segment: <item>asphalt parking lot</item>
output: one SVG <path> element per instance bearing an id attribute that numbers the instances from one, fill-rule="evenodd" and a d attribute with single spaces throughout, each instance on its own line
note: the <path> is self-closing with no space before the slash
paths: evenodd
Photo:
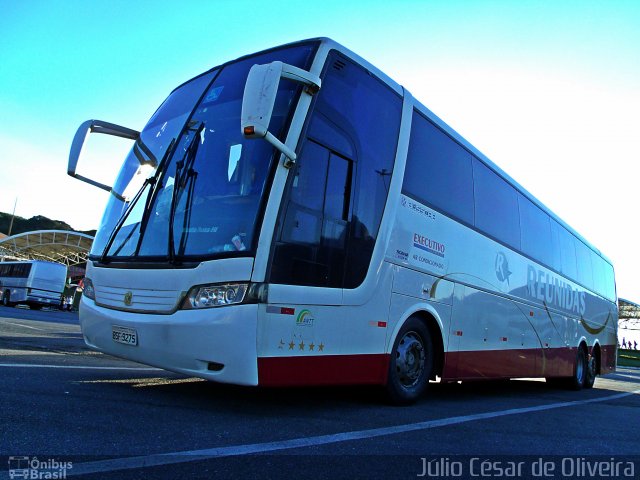
<path id="1" fill-rule="evenodd" d="M 90 351 L 83 344 L 76 313 L 0 307 L 0 374 L 2 381 L 0 420 L 0 478 L 24 478 L 21 474 L 63 473 L 68 478 L 79 475 L 88 478 L 466 478 L 484 477 L 549 478 L 638 478 L 640 466 L 640 369 L 621 368 L 614 374 L 598 379 L 593 390 L 577 392 L 553 389 L 540 380 L 452 384 L 432 384 L 426 397 L 411 407 L 390 407 L 382 402 L 377 388 L 336 388 L 261 389 L 220 385 L 163 371 Z"/>

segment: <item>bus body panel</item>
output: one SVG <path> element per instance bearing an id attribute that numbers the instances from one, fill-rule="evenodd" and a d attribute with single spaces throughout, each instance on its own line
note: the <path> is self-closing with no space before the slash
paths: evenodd
<path id="1" fill-rule="evenodd" d="M 259 377 L 261 385 L 299 385 L 361 383 L 385 383 L 388 363 L 388 353 L 385 346 L 388 332 L 394 326 L 390 323 L 389 310 L 394 272 L 391 264 L 386 263 L 378 270 L 379 282 L 362 305 L 336 305 L 326 301 L 331 290 L 337 295 L 332 299 L 340 298 L 341 289 L 317 289 L 306 287 L 279 285 L 270 285 L 269 305 L 260 305 L 258 332 Z M 324 290 L 325 296 L 318 294 Z M 279 300 L 271 304 L 274 298 Z M 319 302 L 312 303 L 313 298 Z"/>
<path id="2" fill-rule="evenodd" d="M 202 310 L 182 310 L 169 315 L 156 315 L 122 311 L 115 315 L 113 310 L 97 306 L 93 301 L 83 297 L 80 307 L 80 322 L 85 342 L 91 347 L 108 354 L 176 372 L 220 382 L 247 385 L 257 385 L 256 342 L 257 304 L 239 305 L 232 308 L 217 308 Z M 138 345 L 125 345 L 114 341 L 112 337 L 113 326 L 135 329 Z"/>
<path id="3" fill-rule="evenodd" d="M 406 320 L 413 315 L 420 315 L 426 313 L 435 319 L 439 328 L 445 350 L 450 341 L 451 329 L 451 305 L 435 301 L 393 292 L 389 317 L 390 323 L 393 327 L 389 329 L 386 345 L 386 352 L 391 353 L 394 342 L 400 329 Z"/>
<path id="4" fill-rule="evenodd" d="M 444 339 L 446 354 L 444 377 L 448 379 L 559 376 L 570 376 L 577 349 L 583 339 L 591 350 L 597 344 L 608 351 L 615 348 L 615 305 L 581 286 L 482 234 L 407 196 L 401 195 L 400 204 L 386 257 L 407 269 L 417 269 L 454 282 L 452 333 L 449 340 Z M 608 356 L 600 366 L 607 371 L 612 367 Z"/>

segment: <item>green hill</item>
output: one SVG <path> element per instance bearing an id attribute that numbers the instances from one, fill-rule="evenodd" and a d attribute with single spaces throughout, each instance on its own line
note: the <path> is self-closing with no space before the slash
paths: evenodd
<path id="1" fill-rule="evenodd" d="M 64 221 L 58 220 L 53 220 L 43 216 L 39 215 L 26 219 L 19 216 L 15 216 L 12 228 L 12 235 L 31 231 L 44 230 L 56 230 L 77 231 Z M 2 212 L 0 212 L 0 233 L 8 234 L 9 227 L 11 222 L 11 214 Z M 82 231 L 80 232 L 95 236 L 95 230 L 89 231 Z"/>

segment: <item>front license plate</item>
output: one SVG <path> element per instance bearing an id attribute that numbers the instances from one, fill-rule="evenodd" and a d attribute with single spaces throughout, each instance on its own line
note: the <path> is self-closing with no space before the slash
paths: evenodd
<path id="1" fill-rule="evenodd" d="M 135 346 L 138 344 L 138 338 L 136 330 L 132 328 L 117 326 L 112 324 L 112 338 L 114 342 Z"/>

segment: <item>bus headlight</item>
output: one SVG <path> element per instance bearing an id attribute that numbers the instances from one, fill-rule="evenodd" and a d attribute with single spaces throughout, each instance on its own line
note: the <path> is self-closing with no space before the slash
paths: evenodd
<path id="1" fill-rule="evenodd" d="M 192 288 L 185 299 L 182 305 L 182 309 L 188 309 L 209 308 L 229 305 L 243 303 L 247 292 L 249 288 L 249 284 L 243 283 L 235 284 L 222 284 L 199 286 Z"/>
<path id="2" fill-rule="evenodd" d="M 95 300 L 95 290 L 92 282 L 90 278 L 85 277 L 84 280 L 84 286 L 83 293 L 86 297 L 90 299 Z"/>

